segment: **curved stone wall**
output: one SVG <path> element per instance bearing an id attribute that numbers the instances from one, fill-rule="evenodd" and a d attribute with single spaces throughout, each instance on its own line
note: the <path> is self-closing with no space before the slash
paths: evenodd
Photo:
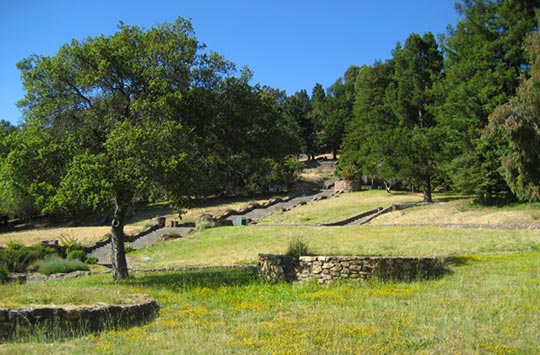
<path id="1" fill-rule="evenodd" d="M 327 283 L 342 279 L 367 279 L 373 277 L 377 277 L 384 280 L 392 280 L 405 281 L 438 277 L 446 272 L 444 258 L 440 257 L 390 257 L 368 256 L 302 256 L 298 259 L 283 255 L 259 254 L 258 273 L 267 281 L 305 281 L 314 279 L 321 283 Z"/>
<path id="2" fill-rule="evenodd" d="M 77 335 L 88 332 L 93 332 L 121 327 L 128 327 L 147 323 L 159 315 L 159 306 L 151 297 L 144 295 L 137 295 L 130 304 L 83 306 L 51 306 L 10 308 L 0 308 L 0 342 L 12 338 L 25 336 L 39 332 L 45 334 L 56 334 L 60 332 L 70 335 Z"/>

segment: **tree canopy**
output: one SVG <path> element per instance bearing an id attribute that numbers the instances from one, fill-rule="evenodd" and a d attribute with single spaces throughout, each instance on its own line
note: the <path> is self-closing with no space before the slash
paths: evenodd
<path id="1" fill-rule="evenodd" d="M 233 78 L 234 65 L 216 53 L 207 51 L 197 40 L 189 21 L 179 18 L 176 22 L 161 24 L 148 30 L 120 23 L 118 31 L 110 36 L 91 37 L 62 46 L 54 57 L 32 56 L 18 63 L 27 93 L 20 103 L 26 119 L 13 150 L 6 157 L 3 172 L 13 175 L 6 181 L 13 184 L 11 191 L 25 197 L 36 212 L 68 215 L 83 211 L 99 210 L 113 201 L 115 209 L 112 225 L 113 275 L 116 280 L 128 276 L 123 244 L 126 210 L 134 200 L 154 196 L 171 201 L 179 208 L 192 196 L 216 193 L 220 190 L 255 190 L 294 176 L 296 167 L 286 162 L 286 156 L 296 151 L 294 131 L 288 121 L 280 114 L 277 103 L 263 89 L 249 86 L 247 77 Z M 275 176 L 273 181 L 265 176 Z"/>

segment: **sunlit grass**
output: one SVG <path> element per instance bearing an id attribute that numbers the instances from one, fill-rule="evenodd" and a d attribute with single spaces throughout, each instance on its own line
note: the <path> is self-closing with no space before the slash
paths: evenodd
<path id="1" fill-rule="evenodd" d="M 397 193 L 389 194 L 383 191 L 372 190 L 343 194 L 311 204 L 300 206 L 290 211 L 283 213 L 275 213 L 260 220 L 260 223 L 280 224 L 291 223 L 308 223 L 312 224 L 336 222 L 375 208 L 382 207 L 387 207 L 395 203 L 416 202 L 422 202 L 422 194 Z"/>
<path id="2" fill-rule="evenodd" d="M 225 227 L 210 229 L 184 238 L 155 245 L 129 254 L 129 265 L 137 269 L 175 267 L 194 265 L 230 265 L 255 264 L 259 253 L 285 253 L 290 241 L 299 238 L 308 244 L 317 254 L 328 255 L 397 255 L 414 256 L 484 254 L 538 251 L 540 247 L 540 232 L 528 230 L 508 230 L 432 227 L 368 226 L 336 227 L 254 227 Z"/>
<path id="3" fill-rule="evenodd" d="M 515 230 L 426 226 L 403 226 L 404 219 L 394 226 L 318 227 L 227 227 L 211 229 L 184 238 L 161 243 L 130 254 L 128 264 L 135 269 L 205 265 L 236 265 L 255 264 L 259 253 L 284 253 L 291 239 L 300 238 L 319 254 L 346 255 L 403 255 L 408 256 L 447 255 L 451 272 L 439 279 L 405 283 L 391 283 L 374 280 L 367 282 L 339 282 L 325 287 L 315 283 L 295 284 L 266 284 L 258 279 L 252 269 L 210 269 L 186 272 L 140 274 L 132 272 L 132 278 L 116 284 L 109 274 L 88 276 L 70 280 L 22 285 L 0 285 L 0 300 L 6 307 L 30 304 L 56 304 L 117 303 L 132 294 L 151 294 L 162 308 L 158 319 L 144 326 L 46 342 L 37 337 L 23 343 L 15 341 L 0 346 L 0 354 L 162 354 L 533 354 L 537 352 L 540 324 L 540 232 L 529 228 Z M 291 212 L 291 221 L 302 222 L 297 219 L 303 209 L 312 208 L 310 218 L 322 220 L 330 212 L 345 215 L 357 207 L 360 211 L 399 202 L 395 199 L 385 201 L 387 193 L 376 191 L 342 195 L 338 198 L 300 207 Z M 471 216 L 470 224 L 491 213 L 509 212 L 509 209 L 479 208 L 464 200 L 400 211 L 411 218 L 417 213 L 433 223 L 439 222 L 446 216 Z M 536 206 L 520 207 L 516 210 L 532 219 L 519 222 L 525 225 L 535 220 Z M 394 196 L 407 202 L 420 196 L 404 194 Z M 503 222 L 502 214 L 493 217 Z"/>
<path id="4" fill-rule="evenodd" d="M 147 293 L 152 295 L 162 307 L 160 318 L 144 326 L 69 339 L 51 344 L 38 341 L 0 345 L 0 352 L 12 354 L 41 354 L 53 347 L 57 354 L 148 354 L 163 353 L 186 354 L 405 354 L 534 354 L 537 349 L 537 337 L 540 331 L 540 254 L 536 252 L 498 255 L 473 255 L 461 258 L 450 274 L 440 279 L 408 283 L 358 282 L 337 283 L 329 286 L 320 286 L 316 283 L 296 284 L 267 284 L 260 282 L 250 270 L 219 270 L 137 275 L 125 282 L 114 284 L 109 275 L 92 276 L 58 283 L 55 287 L 62 289 L 79 288 L 83 290 L 97 287 L 127 293 Z"/>

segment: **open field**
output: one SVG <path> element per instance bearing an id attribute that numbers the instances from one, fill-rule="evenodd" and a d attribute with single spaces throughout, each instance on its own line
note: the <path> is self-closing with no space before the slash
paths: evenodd
<path id="1" fill-rule="evenodd" d="M 125 295 L 143 293 L 152 295 L 161 307 L 160 317 L 145 326 L 103 332 L 99 334 L 82 334 L 77 338 L 44 338 L 40 335 L 0 345 L 0 354 L 40 354 L 50 352 L 59 354 L 412 354 L 537 354 L 540 325 L 540 231 L 534 229 L 539 209 L 534 205 L 521 205 L 508 208 L 487 208 L 471 205 L 468 201 L 439 196 L 450 202 L 389 213 L 364 226 L 338 227 L 249 226 L 208 229 L 184 238 L 163 242 L 130 254 L 128 263 L 132 269 L 139 269 L 211 265 L 216 267 L 205 270 L 146 274 L 132 273 L 132 279 L 115 284 L 109 274 L 93 275 L 70 280 L 0 286 L 0 304 L 11 307 L 32 304 L 86 304 L 94 302 L 118 303 Z M 222 269 L 226 265 L 255 265 L 258 253 L 283 253 L 292 239 L 301 238 L 319 254 L 403 255 L 408 256 L 447 255 L 449 273 L 438 279 L 410 282 L 342 282 L 326 286 L 315 284 L 265 284 L 249 269 Z M 305 213 L 321 219 L 329 210 L 346 215 L 356 206 L 361 210 L 378 203 L 384 206 L 397 202 L 387 198 L 416 199 L 414 195 L 389 195 L 379 192 L 361 192 L 298 207 L 289 213 Z M 339 201 L 343 205 L 347 212 L 339 211 Z M 427 220 L 431 225 L 418 225 Z"/>
<path id="2" fill-rule="evenodd" d="M 435 227 L 363 226 L 340 227 L 268 227 L 248 226 L 250 227 L 226 227 L 211 229 L 169 242 L 154 245 L 147 249 L 141 249 L 128 255 L 132 267 L 140 269 L 175 267 L 194 265 L 233 265 L 256 264 L 258 253 L 285 253 L 289 242 L 296 238 L 301 238 L 319 255 L 388 255 L 399 256 L 457 255 L 508 253 L 540 251 L 540 232 L 527 230 L 503 230 Z"/>
<path id="3" fill-rule="evenodd" d="M 216 269 L 201 271 L 136 275 L 126 282 L 115 284 L 109 275 L 98 275 L 47 284 L 51 289 L 61 290 L 53 300 L 44 299 L 43 284 L 29 284 L 12 293 L 22 292 L 33 297 L 33 302 L 44 303 L 73 302 L 75 292 L 88 293 L 98 289 L 105 292 L 95 294 L 97 300 L 107 299 L 106 292 L 151 294 L 162 307 L 160 317 L 150 324 L 125 330 L 106 331 L 98 335 L 83 335 L 79 338 L 46 340 L 36 336 L 26 341 L 0 345 L 0 354 L 43 354 L 51 351 L 58 354 L 350 354 L 533 354 L 537 351 L 540 323 L 540 252 L 462 257 L 461 264 L 452 267 L 452 273 L 440 279 L 407 283 L 383 283 L 375 281 L 364 283 L 341 283 L 324 287 L 311 283 L 299 285 L 261 283 L 249 270 L 226 270 Z"/>

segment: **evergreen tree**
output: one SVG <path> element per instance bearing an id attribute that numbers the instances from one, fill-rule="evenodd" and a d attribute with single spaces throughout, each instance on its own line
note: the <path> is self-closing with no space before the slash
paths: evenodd
<path id="1" fill-rule="evenodd" d="M 488 142 L 491 147 L 496 147 L 494 153 L 501 166 L 500 170 L 505 180 L 512 190 L 520 200 L 532 202 L 540 202 L 540 34 L 537 32 L 529 38 L 527 45 L 528 52 L 531 58 L 530 75 L 519 87 L 517 94 L 510 102 L 499 106 L 491 116 L 488 128 L 484 131 L 483 140 Z"/>
<path id="2" fill-rule="evenodd" d="M 489 114 L 499 105 L 504 103 L 514 94 L 527 62 L 523 47 L 523 40 L 535 27 L 535 12 L 539 7 L 540 2 L 536 0 L 463 0 L 456 5 L 461 17 L 455 29 L 451 29 L 442 42 L 446 58 L 445 63 L 445 79 L 437 85 L 438 96 L 445 102 L 439 107 L 437 114 L 438 119 L 450 133 L 446 142 L 446 150 L 454 156 L 447 164 L 446 169 L 453 182 L 454 187 L 461 191 L 478 193 L 483 199 L 489 200 L 501 192 L 507 190 L 506 185 L 497 171 L 498 164 L 491 150 L 496 148 L 480 140 L 481 133 L 487 122 Z"/>
<path id="3" fill-rule="evenodd" d="M 305 90 L 301 90 L 286 100 L 283 107 L 285 116 L 289 119 L 295 121 L 297 125 L 301 142 L 301 152 L 307 155 L 309 159 L 314 159 L 316 154 L 320 152 L 316 131 L 315 123 L 311 114 L 312 110 L 312 103 L 306 91 Z"/>

